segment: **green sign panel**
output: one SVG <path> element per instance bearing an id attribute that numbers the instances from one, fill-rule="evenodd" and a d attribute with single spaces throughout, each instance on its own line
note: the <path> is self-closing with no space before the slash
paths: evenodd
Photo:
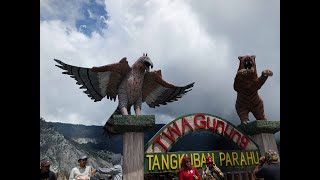
<path id="1" fill-rule="evenodd" d="M 238 167 L 246 167 L 258 165 L 259 161 L 260 154 L 259 150 L 227 150 L 225 151 L 207 151 L 179 152 L 157 153 L 145 153 L 145 160 L 144 164 L 145 168 L 145 173 L 164 172 L 169 172 L 179 170 L 182 158 L 186 155 L 191 159 L 191 164 L 197 168 L 205 167 L 206 156 L 212 156 L 216 165 L 219 167 L 231 168 Z"/>

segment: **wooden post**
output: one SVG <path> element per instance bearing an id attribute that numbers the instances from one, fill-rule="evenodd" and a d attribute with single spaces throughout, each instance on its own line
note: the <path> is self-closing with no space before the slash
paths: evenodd
<path id="1" fill-rule="evenodd" d="M 132 115 L 128 115 L 124 116 L 120 115 L 114 115 L 114 124 L 113 126 L 116 132 L 123 133 L 123 180 L 144 180 L 144 133 L 147 129 L 152 127 L 155 123 L 155 115 L 142 115 L 138 116 Z"/>
<path id="2" fill-rule="evenodd" d="M 242 180 L 248 180 L 248 173 L 247 172 L 243 172 L 242 175 Z"/>
<path id="3" fill-rule="evenodd" d="M 235 173 L 234 175 L 234 179 L 236 180 L 240 180 L 240 177 L 238 173 Z"/>
<path id="4" fill-rule="evenodd" d="M 227 172 L 227 180 L 232 180 L 233 178 L 232 179 L 232 174 L 229 172 Z"/>
<path id="5" fill-rule="evenodd" d="M 249 180 L 255 180 L 253 177 L 252 172 L 248 172 Z"/>

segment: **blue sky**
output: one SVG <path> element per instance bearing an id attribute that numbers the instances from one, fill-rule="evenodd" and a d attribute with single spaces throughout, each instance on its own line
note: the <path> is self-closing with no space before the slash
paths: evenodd
<path id="1" fill-rule="evenodd" d="M 84 16 L 84 18 L 76 21 L 76 26 L 78 29 L 78 31 L 82 32 L 88 36 L 91 36 L 91 33 L 95 31 L 101 34 L 103 33 L 102 30 L 107 28 L 107 23 L 106 25 L 107 13 L 104 4 L 99 4 L 92 0 L 88 4 L 84 4 L 81 8 L 81 12 Z"/>
<path id="2" fill-rule="evenodd" d="M 234 107 L 236 99 L 236 93 L 233 89 L 233 82 L 238 66 L 238 55 L 255 54 L 259 76 L 263 69 L 271 69 L 274 74 L 258 92 L 264 101 L 266 115 L 269 120 L 280 120 L 280 4 L 278 0 L 263 1 L 249 0 L 232 0 L 228 1 L 214 0 L 193 1 L 189 0 L 89 0 L 40 0 L 40 56 L 41 116 L 50 121 L 90 125 L 103 125 L 115 109 L 118 103 L 105 99 L 99 102 L 94 102 L 85 95 L 73 79 L 63 74 L 55 65 L 54 58 L 75 66 L 88 67 L 103 65 L 118 62 L 122 57 L 126 57 L 131 66 L 143 53 L 147 53 L 153 62 L 155 71 L 161 69 L 163 77 L 166 81 L 179 86 L 195 82 L 194 89 L 178 101 L 153 109 L 143 104 L 142 109 L 143 114 L 156 114 L 156 123 L 166 123 L 182 115 L 200 112 L 212 114 L 222 117 L 236 125 L 240 123 Z"/>
<path id="3" fill-rule="evenodd" d="M 69 7 L 74 7 L 80 15 L 74 18 L 75 27 L 76 27 L 78 31 L 90 37 L 92 36 L 92 32 L 96 32 L 102 35 L 103 33 L 103 29 L 107 29 L 107 25 L 106 21 L 108 16 L 105 6 L 102 0 L 94 0 L 82 1 L 81 0 L 79 4 L 75 3 L 78 2 L 73 0 L 68 2 L 58 1 L 43 1 L 43 3 L 47 3 L 51 9 L 44 8 L 40 9 L 42 10 L 40 16 L 40 21 L 50 21 L 55 20 L 68 21 L 69 17 L 68 16 L 68 5 L 73 4 Z M 56 13 L 61 11 L 61 9 L 65 9 L 60 13 Z"/>

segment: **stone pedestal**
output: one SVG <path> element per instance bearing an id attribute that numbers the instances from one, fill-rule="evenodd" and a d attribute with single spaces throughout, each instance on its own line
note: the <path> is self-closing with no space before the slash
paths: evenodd
<path id="1" fill-rule="evenodd" d="M 274 134 L 279 131 L 280 131 L 280 121 L 272 121 L 260 120 L 256 120 L 246 125 L 244 124 L 239 125 L 238 128 L 239 128 L 245 133 L 251 137 L 252 139 L 259 147 L 261 155 L 263 155 L 265 151 L 272 150 L 276 151 L 279 154 L 275 138 Z M 280 155 L 278 156 L 279 162 L 280 160 Z"/>
<path id="2" fill-rule="evenodd" d="M 262 156 L 264 153 L 265 152 L 269 150 L 273 150 L 277 152 L 278 154 L 279 155 L 278 148 L 277 150 L 277 145 L 275 139 L 274 134 L 264 133 L 260 133 L 262 134 L 259 134 L 251 136 L 252 140 L 257 143 L 260 148 L 260 152 Z M 280 155 L 279 157 L 278 155 L 278 159 L 280 162 Z"/>
<path id="3" fill-rule="evenodd" d="M 123 180 L 144 180 L 144 132 L 155 124 L 155 115 L 143 115 L 139 116 L 131 115 L 113 115 L 114 121 L 113 126 L 116 132 L 123 134 Z"/>

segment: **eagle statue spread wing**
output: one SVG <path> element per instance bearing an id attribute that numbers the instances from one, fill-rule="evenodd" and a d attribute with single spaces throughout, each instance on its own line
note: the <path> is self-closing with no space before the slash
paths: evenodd
<path id="1" fill-rule="evenodd" d="M 150 71 L 150 67 L 153 68 L 153 64 L 147 54 L 144 54 L 130 67 L 126 58 L 123 58 L 117 63 L 107 65 L 98 67 L 86 68 L 69 65 L 59 60 L 53 59 L 60 64 L 56 66 L 64 70 L 63 74 L 69 75 L 76 80 L 78 85 L 82 85 L 80 89 L 87 89 L 84 91 L 93 101 L 101 101 L 105 96 L 108 99 L 115 101 L 118 95 L 118 105 L 116 110 L 107 121 L 104 127 L 105 133 L 115 133 L 112 127 L 113 123 L 113 115 L 127 115 L 131 114 L 130 108 L 134 105 L 135 115 L 141 115 L 141 106 L 143 102 L 147 103 L 149 107 L 154 108 L 161 105 L 165 105 L 170 102 L 176 101 L 193 88 L 194 83 L 179 87 L 169 83 L 162 79 L 162 75 L 160 70 L 156 71 Z"/>

